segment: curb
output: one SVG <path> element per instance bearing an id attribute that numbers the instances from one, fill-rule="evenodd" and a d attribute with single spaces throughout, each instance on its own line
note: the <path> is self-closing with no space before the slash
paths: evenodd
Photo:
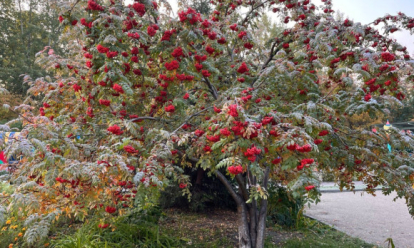
<path id="1" fill-rule="evenodd" d="M 333 189 L 321 189 L 320 187 L 319 191 L 322 193 L 333 193 L 350 192 L 357 192 L 366 191 L 366 188 L 362 188 L 351 190 L 346 190 L 346 189 L 341 191 L 339 188 Z M 379 190 L 383 190 L 388 188 L 382 187 L 378 187 L 374 189 L 375 191 Z"/>

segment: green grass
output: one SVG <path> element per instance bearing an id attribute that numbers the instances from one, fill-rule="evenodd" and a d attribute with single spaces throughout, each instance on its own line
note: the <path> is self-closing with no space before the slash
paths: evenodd
<path id="1" fill-rule="evenodd" d="M 324 233 L 314 234 L 309 233 L 302 238 L 296 238 L 288 240 L 282 247 L 285 248 L 333 248 L 331 247 L 340 248 L 370 248 L 375 247 L 359 239 L 350 237 L 345 234 L 335 230 L 331 231 L 325 231 Z"/>
<path id="2" fill-rule="evenodd" d="M 266 243 L 266 247 L 299 248 L 333 248 L 331 247 L 340 248 L 370 248 L 375 247 L 374 245 L 367 243 L 360 239 L 351 237 L 346 234 L 335 229 L 329 226 L 314 220 L 307 219 L 308 227 L 297 231 L 296 237 L 289 239 L 282 244 L 276 245 L 271 244 L 269 237 Z"/>
<path id="3" fill-rule="evenodd" d="M 133 213 L 127 216 L 119 218 L 111 224 L 111 226 L 105 229 L 98 228 L 99 221 L 93 220 L 88 223 L 84 223 L 75 233 L 58 235 L 57 239 L 51 243 L 51 247 L 60 248 L 102 248 L 106 247 L 111 248 L 133 248 L 138 247 L 147 248 L 160 248 L 181 247 L 181 241 L 167 236 L 160 233 L 158 224 L 157 225 L 160 214 L 159 210 L 149 213 L 145 213 L 141 211 Z"/>

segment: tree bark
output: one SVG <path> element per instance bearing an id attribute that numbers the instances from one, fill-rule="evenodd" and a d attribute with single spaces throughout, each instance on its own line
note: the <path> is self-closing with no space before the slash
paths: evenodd
<path id="1" fill-rule="evenodd" d="M 239 218 L 238 223 L 239 243 L 239 247 L 242 248 L 252 248 L 251 234 L 249 228 L 249 223 L 247 218 L 248 212 L 247 208 L 245 203 L 244 202 L 240 204 L 238 204 L 237 210 L 238 208 Z"/>
<path id="2" fill-rule="evenodd" d="M 266 231 L 266 223 L 267 209 L 267 205 L 268 201 L 263 199 L 261 203 L 261 207 L 260 211 L 259 218 L 257 225 L 257 229 L 256 248 L 263 248 L 264 246 L 265 237 Z"/>
<path id="3" fill-rule="evenodd" d="M 249 222 L 247 217 L 248 215 L 248 211 L 247 206 L 243 198 L 238 194 L 237 194 L 230 183 L 221 172 L 217 171 L 216 170 L 216 174 L 219 179 L 224 185 L 229 192 L 232 197 L 235 201 L 237 205 L 238 215 L 239 215 L 238 222 L 239 243 L 239 247 L 242 248 L 252 248 L 252 244 L 250 235 Z"/>
<path id="4" fill-rule="evenodd" d="M 237 204 L 238 220 L 239 248 L 263 248 L 265 239 L 267 208 L 268 203 L 267 199 L 262 199 L 260 202 L 260 207 L 258 201 L 254 200 L 249 204 L 246 203 L 246 198 L 247 190 L 243 181 L 243 177 L 240 175 L 236 175 L 236 180 L 239 186 L 238 193 L 233 189 L 231 184 L 221 172 L 216 171 L 216 174 L 219 179 L 224 185 Z M 269 177 L 270 168 L 266 166 L 265 174 L 263 180 L 263 188 L 267 190 Z M 251 183 L 256 184 L 256 178 L 251 176 L 250 179 Z"/>
<path id="5" fill-rule="evenodd" d="M 257 223 L 258 225 L 257 218 L 257 201 L 254 199 L 253 199 L 251 204 L 250 205 L 250 234 L 253 246 L 255 246 L 257 238 Z M 256 185 L 256 177 L 254 176 L 250 173 L 248 173 L 248 175 L 250 182 L 252 185 Z M 239 188 L 241 186 L 240 184 Z"/>
<path id="6" fill-rule="evenodd" d="M 256 215 L 257 204 L 256 200 L 253 200 L 250 207 L 250 213 L 249 211 L 250 217 L 250 234 L 253 246 L 255 243 L 256 245 L 257 237 L 257 230 L 258 232 L 257 225 L 257 213 Z"/>
<path id="7" fill-rule="evenodd" d="M 266 224 L 267 208 L 268 200 L 266 199 L 262 199 L 261 201 L 261 205 L 259 214 L 259 218 L 257 226 L 257 236 L 255 248 L 263 248 L 264 246 L 265 237 L 266 229 Z M 266 169 L 263 181 L 263 186 L 267 191 L 270 168 L 266 167 Z"/>
<path id="8" fill-rule="evenodd" d="M 205 173 L 204 168 L 203 170 L 200 166 L 197 170 L 197 175 L 195 184 L 199 186 L 201 186 L 203 177 L 204 177 L 204 171 Z"/>

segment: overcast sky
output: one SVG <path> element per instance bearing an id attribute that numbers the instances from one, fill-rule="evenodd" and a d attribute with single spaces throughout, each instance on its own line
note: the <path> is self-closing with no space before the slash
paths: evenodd
<path id="1" fill-rule="evenodd" d="M 395 15 L 399 12 L 403 12 L 408 16 L 414 17 L 414 0 L 332 0 L 333 4 L 333 8 L 336 12 L 338 10 L 354 21 L 364 24 L 370 23 L 379 17 L 385 16 L 387 14 Z M 410 54 L 414 54 L 414 36 L 411 36 L 408 31 L 398 31 L 392 35 L 399 43 L 407 47 L 410 52 Z M 317 6 L 322 2 L 319 0 L 312 0 Z"/>

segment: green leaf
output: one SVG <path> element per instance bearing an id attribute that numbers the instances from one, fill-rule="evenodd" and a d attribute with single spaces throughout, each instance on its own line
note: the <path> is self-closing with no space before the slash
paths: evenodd
<path id="1" fill-rule="evenodd" d="M 299 162 L 297 158 L 293 156 L 291 156 L 283 162 L 282 169 L 283 170 L 293 169 L 297 167 L 298 163 Z"/>

